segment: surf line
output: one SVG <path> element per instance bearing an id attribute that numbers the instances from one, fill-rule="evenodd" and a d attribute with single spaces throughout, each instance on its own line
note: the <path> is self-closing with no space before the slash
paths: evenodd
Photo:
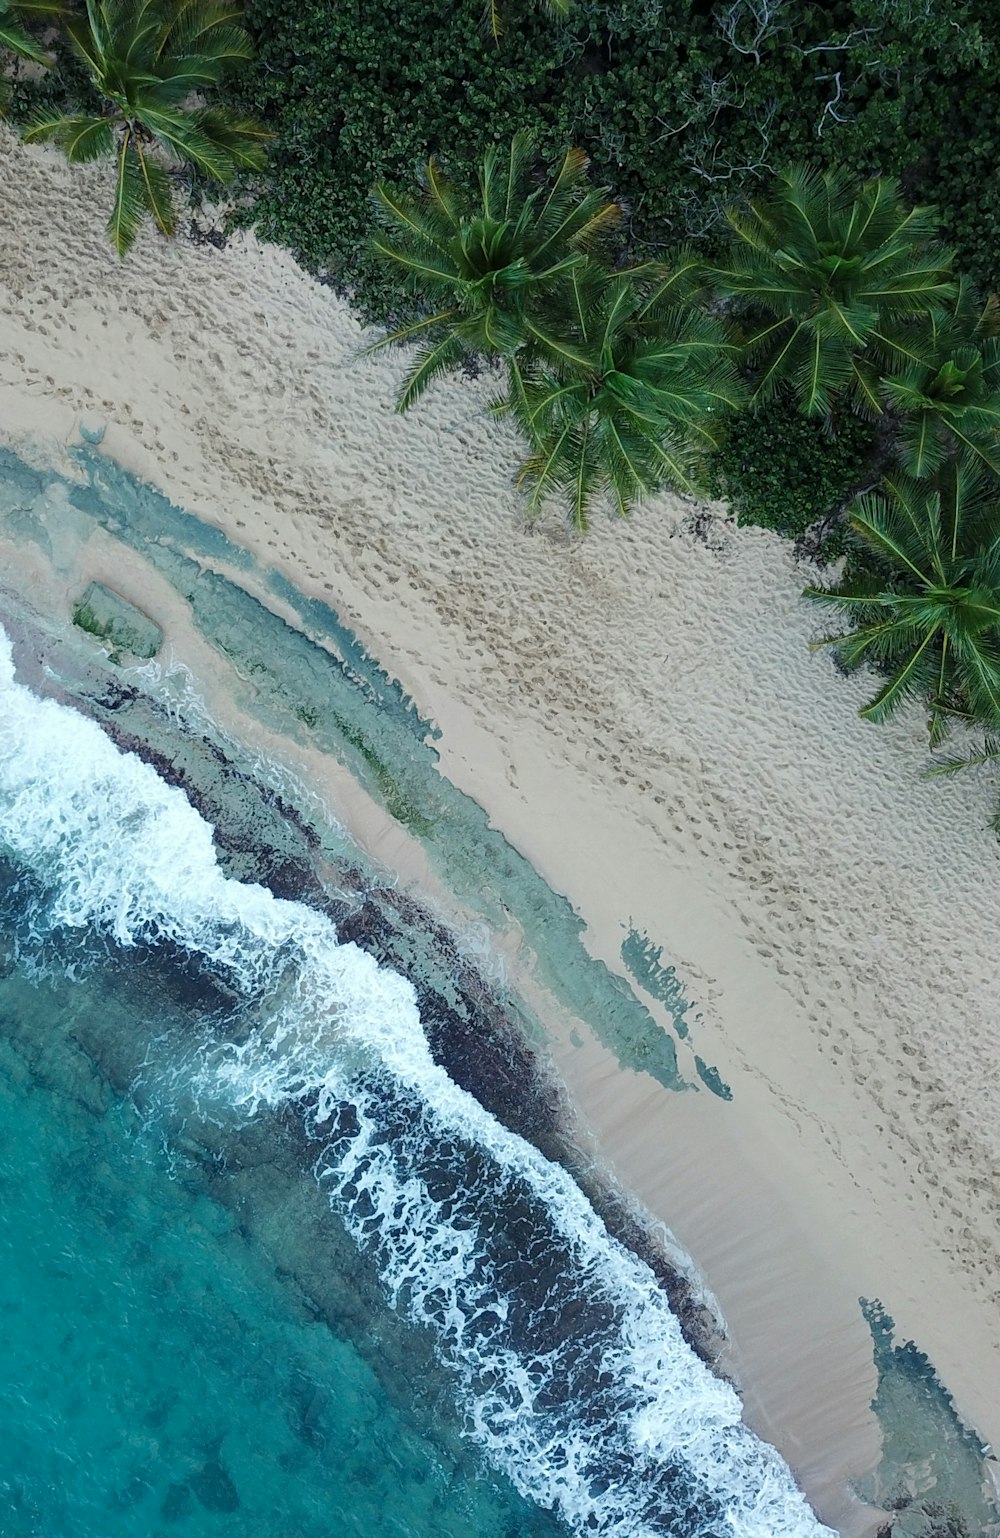
<path id="1" fill-rule="evenodd" d="M 56 701 L 38 699 L 15 680 L 10 643 L 0 631 L 0 711 L 6 747 L 0 766 L 0 847 L 33 872 L 45 895 L 44 922 L 51 927 L 100 930 L 121 947 L 168 941 L 208 964 L 253 1004 L 254 1030 L 238 1043 L 208 1043 L 198 1069 L 200 1093 L 245 1115 L 305 1098 L 311 1131 L 329 1139 L 316 1173 L 357 1244 L 374 1256 L 391 1303 L 433 1334 L 463 1404 L 469 1432 L 523 1494 L 558 1512 L 573 1532 L 635 1538 L 833 1538 L 817 1520 L 778 1453 L 742 1424 L 739 1396 L 692 1353 L 650 1269 L 613 1239 L 571 1176 L 494 1119 L 432 1060 L 410 983 L 352 944 L 339 944 L 333 924 L 314 909 L 226 877 L 217 860 L 211 829 L 180 792 L 134 755 L 121 753 L 95 723 Z"/>

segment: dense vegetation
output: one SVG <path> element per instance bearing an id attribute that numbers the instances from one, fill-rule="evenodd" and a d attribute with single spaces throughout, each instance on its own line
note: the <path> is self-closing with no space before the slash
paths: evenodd
<path id="1" fill-rule="evenodd" d="M 550 163 L 570 144 L 591 156 L 596 184 L 609 184 L 628 211 L 622 235 L 636 253 L 647 256 L 692 239 L 712 248 L 726 200 L 764 187 L 786 164 L 838 165 L 860 180 L 877 174 L 898 176 L 911 199 L 939 207 L 944 239 L 958 247 L 960 269 L 989 289 L 1000 258 L 1000 204 L 996 183 L 1000 141 L 995 105 L 1000 85 L 1000 9 L 956 0 L 577 0 L 562 20 L 546 15 L 534 0 L 502 0 L 503 36 L 497 45 L 482 26 L 482 0 L 431 6 L 424 0 L 248 0 L 247 17 L 259 54 L 243 81 L 247 105 L 276 131 L 271 176 L 257 207 L 266 231 L 341 285 L 350 285 L 376 319 L 395 314 L 404 300 L 391 276 L 373 265 L 367 247 L 370 190 L 376 182 L 409 183 L 433 153 L 471 188 L 482 152 L 491 141 L 505 146 L 519 129 L 536 138 Z"/>
<path id="2" fill-rule="evenodd" d="M 594 185 L 607 187 L 624 208 L 619 243 L 627 261 L 658 258 L 691 241 L 706 259 L 720 256 L 726 239 L 725 207 L 765 192 L 788 163 L 839 168 L 856 183 L 877 175 L 899 178 L 909 202 L 936 205 L 942 241 L 957 248 L 957 269 L 989 293 L 1000 262 L 999 134 L 994 106 L 1000 84 L 1000 10 L 954 0 L 578 0 L 562 18 L 552 17 L 533 0 L 502 0 L 503 36 L 498 46 L 483 27 L 481 0 L 463 0 L 429 12 L 425 0 L 374 0 L 334 6 L 327 0 L 248 0 L 248 21 L 259 45 L 257 61 L 242 78 L 247 109 L 259 113 L 276 132 L 270 174 L 253 210 L 264 230 L 353 297 L 368 317 L 399 324 L 415 316 L 412 288 L 372 253 L 370 191 L 377 182 L 409 190 L 420 167 L 437 154 L 455 182 L 471 192 L 486 145 L 507 145 L 519 129 L 533 137 L 550 165 L 572 144 L 589 154 Z M 841 507 L 848 492 L 870 480 L 874 434 L 853 422 L 821 438 L 778 406 L 764 415 L 761 434 L 744 418 L 708 472 L 711 483 L 732 496 L 741 518 L 797 534 Z"/>
<path id="3" fill-rule="evenodd" d="M 844 537 L 839 518 L 854 494 L 872 485 L 880 453 L 876 424 L 852 416 L 844 419 L 833 437 L 820 422 L 795 413 L 786 398 L 732 418 L 725 440 L 709 466 L 707 489 L 713 497 L 726 497 L 739 525 L 765 527 L 810 547 L 810 553 L 828 559 L 843 553 Z"/>
<path id="4" fill-rule="evenodd" d="M 659 487 L 728 492 L 727 464 L 740 491 L 740 463 L 724 450 L 731 418 L 750 407 L 741 438 L 744 452 L 761 451 L 753 427 L 768 425 L 772 449 L 786 427 L 790 449 L 774 455 L 771 470 L 777 520 L 788 506 L 790 487 L 780 479 L 802 454 L 804 428 L 816 461 L 811 486 L 847 493 L 894 455 L 914 474 L 930 473 L 961 447 L 992 468 L 997 455 L 993 305 L 980 306 L 969 283 L 954 276 L 951 253 L 938 242 L 931 210 L 904 207 L 898 185 L 884 177 L 857 184 L 842 171 L 787 170 L 764 195 L 723 210 L 731 232 L 717 262 L 708 266 L 689 245 L 666 260 L 622 263 L 608 247 L 618 210 L 585 183 L 581 158 L 569 153 L 547 183 L 531 173 L 530 142 L 517 135 L 504 162 L 493 147 L 484 155 L 475 195 L 462 194 L 432 157 L 416 196 L 375 192 L 386 232 L 376 234 L 372 249 L 421 309 L 421 317 L 389 333 L 384 342 L 421 341 L 397 405 L 406 410 L 436 374 L 457 368 L 472 354 L 500 362 L 506 379 L 493 409 L 512 414 L 530 448 L 517 479 L 531 488 L 531 506 L 555 493 L 583 529 L 591 506 L 602 499 L 621 514 Z"/>
<path id="5" fill-rule="evenodd" d="M 601 502 L 622 514 L 661 486 L 726 494 L 739 517 L 800 537 L 818 526 L 812 553 L 847 556 L 838 580 L 808 591 L 841 618 L 831 642 L 848 670 L 869 663 L 885 680 L 861 714 L 877 722 L 910 697 L 924 701 L 935 746 L 955 719 L 985 727 L 984 762 L 1000 753 L 1000 330 L 992 293 L 1000 246 L 990 102 L 1000 79 L 1000 13 L 976 17 L 968 0 L 638 0 L 472 5 L 429 13 L 424 0 L 366 5 L 250 0 L 246 17 L 258 57 L 234 82 L 223 72 L 251 52 L 238 14 L 215 0 L 69 0 L 68 48 L 30 25 L 53 6 L 0 3 L 0 43 L 38 64 L 51 44 L 63 63 L 40 87 L 18 88 L 29 137 L 52 137 L 76 160 L 114 152 L 119 175 L 111 235 L 124 252 L 147 211 L 165 234 L 176 224 L 171 163 L 221 181 L 261 167 L 261 140 L 270 138 L 269 175 L 249 181 L 241 210 L 390 328 L 378 344 L 418 343 L 399 404 L 406 409 L 440 373 L 492 358 L 501 380 L 493 409 L 513 416 L 528 450 L 516 475 L 533 505 L 556 496 L 580 528 Z"/>

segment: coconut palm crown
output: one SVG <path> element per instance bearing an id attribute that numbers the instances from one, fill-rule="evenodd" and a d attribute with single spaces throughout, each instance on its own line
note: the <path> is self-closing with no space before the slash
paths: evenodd
<path id="1" fill-rule="evenodd" d="M 817 644 L 832 644 L 849 670 L 869 662 L 886 675 L 886 682 L 860 712 L 867 720 L 882 721 L 907 698 L 919 697 L 927 702 L 932 744 L 942 739 L 949 717 L 960 716 L 1000 728 L 1000 512 L 996 482 L 979 460 L 967 455 L 947 461 L 931 480 L 920 480 L 897 471 L 885 480 L 884 494 L 860 497 L 851 514 L 851 528 L 875 560 L 860 567 L 849 558 L 843 579 L 832 587 L 806 589 L 808 597 L 840 610 L 852 628 Z"/>
<path id="2" fill-rule="evenodd" d="M 712 276 L 741 327 L 748 361 L 756 371 L 755 400 L 769 400 L 781 384 L 790 386 L 803 413 L 830 419 L 840 396 L 868 416 L 879 416 L 884 409 L 878 380 L 929 318 L 941 315 L 956 295 L 949 252 L 936 242 L 933 214 L 926 208 L 904 209 L 896 182 L 876 178 L 859 188 L 849 172 L 836 170 L 823 173 L 799 168 L 782 173 L 771 195 L 725 212 L 732 232 L 728 255 Z"/>
<path id="3" fill-rule="evenodd" d="M 403 274 L 410 290 L 431 313 L 381 338 L 375 347 L 417 339 L 421 344 L 398 399 L 398 410 L 406 410 L 436 376 L 460 366 L 470 355 L 510 357 L 541 330 L 544 305 L 565 277 L 620 219 L 620 208 L 586 185 L 588 159 L 581 150 L 569 149 L 549 184 L 539 184 L 531 174 L 536 150 L 529 135 L 519 132 L 505 155 L 495 146 L 486 151 L 478 176 L 478 198 L 472 202 L 459 192 L 432 157 L 416 196 L 402 195 L 383 183 L 375 189 L 376 210 L 382 227 L 372 241 L 376 254 Z"/>
<path id="4" fill-rule="evenodd" d="M 564 502 L 576 527 L 586 529 L 593 506 L 607 501 L 619 515 L 626 515 L 639 500 L 665 485 L 694 491 L 701 458 L 720 442 L 726 416 L 741 400 L 733 347 L 718 321 L 691 302 L 700 265 L 691 252 L 680 252 L 671 267 L 647 267 L 611 273 L 592 264 L 573 270 L 565 280 L 562 317 L 553 316 L 550 335 L 539 333 L 525 353 L 510 361 L 508 390 L 493 406 L 498 413 L 511 413 L 532 446 L 518 473 L 518 485 L 529 487 L 532 509 L 552 494 Z"/>
<path id="5" fill-rule="evenodd" d="M 927 333 L 916 338 L 909 354 L 898 359 L 892 373 L 881 384 L 888 408 L 901 420 L 894 450 L 904 470 L 919 477 L 933 474 L 950 455 L 961 449 L 979 457 L 995 474 L 1000 475 L 1000 337 L 1000 308 L 994 298 L 981 304 L 968 280 L 960 277 L 955 305 L 946 316 L 930 320 Z"/>
<path id="6" fill-rule="evenodd" d="M 242 168 L 260 169 L 264 163 L 264 129 L 230 109 L 200 105 L 200 97 L 220 81 L 227 69 L 251 56 L 251 39 L 240 23 L 241 9 L 225 0 L 85 0 L 85 10 L 65 24 L 70 42 L 86 68 L 101 103 L 99 111 L 83 115 L 37 115 L 24 134 L 27 140 L 54 140 L 73 163 L 114 157 L 116 168 L 114 203 L 107 230 L 121 255 L 131 247 L 147 214 L 165 235 L 173 234 L 177 217 L 169 169 L 185 163 L 224 185 Z"/>

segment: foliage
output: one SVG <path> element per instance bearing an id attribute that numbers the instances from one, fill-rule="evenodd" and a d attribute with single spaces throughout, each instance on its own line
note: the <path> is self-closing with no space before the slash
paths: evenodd
<path id="1" fill-rule="evenodd" d="M 618 514 L 625 515 L 637 501 L 664 485 L 694 490 L 698 464 L 720 442 L 726 417 L 741 401 L 732 348 L 718 322 L 689 302 L 698 264 L 691 252 L 681 252 L 671 267 L 609 272 L 592 262 L 573 269 L 565 279 L 561 310 L 552 308 L 547 335 L 537 331 L 529 347 L 509 363 L 509 387 L 494 409 L 511 413 L 532 446 L 518 473 L 518 485 L 529 485 L 532 508 L 552 493 L 566 501 L 575 526 L 585 529 L 594 503 L 607 497 Z"/>
<path id="2" fill-rule="evenodd" d="M 545 303 L 621 215 L 619 207 L 585 185 L 587 161 L 580 151 L 568 150 L 550 185 L 539 184 L 533 176 L 534 145 L 525 133 L 515 135 L 505 158 L 494 145 L 487 150 L 479 173 L 479 195 L 473 204 L 464 199 L 433 159 L 429 162 L 420 196 L 413 197 L 381 184 L 375 194 L 383 228 L 372 241 L 377 255 L 400 271 L 407 286 L 433 312 L 397 329 L 375 346 L 415 339 L 421 343 L 399 398 L 400 411 L 410 405 L 437 374 L 458 367 L 471 355 L 510 357 L 536 335 L 544 321 Z"/>
<path id="3" fill-rule="evenodd" d="M 853 0 L 859 21 L 873 29 L 865 48 L 871 59 L 866 72 L 886 130 L 881 168 L 898 168 L 910 196 L 938 206 L 943 237 L 956 248 L 958 267 L 986 292 L 994 290 L 1000 265 L 1000 220 L 997 215 L 997 167 L 1000 163 L 1000 131 L 995 106 L 1000 84 L 1000 9 L 970 0 Z"/>
<path id="4" fill-rule="evenodd" d="M 959 447 L 979 457 L 993 471 L 1000 475 L 1000 341 L 997 336 L 998 308 L 994 298 L 983 305 L 977 299 L 971 284 L 962 278 L 955 307 L 940 320 L 935 319 L 919 348 L 882 382 L 882 392 L 892 413 L 901 420 L 895 451 L 904 469 L 917 476 L 931 474 Z"/>
<path id="5" fill-rule="evenodd" d="M 500 0 L 486 0 L 483 17 L 484 22 L 494 43 L 499 43 L 503 32 L 502 10 Z M 573 0 L 540 0 L 540 10 L 549 17 L 562 18 L 567 17 Z"/>
<path id="6" fill-rule="evenodd" d="M 4 55 L 13 55 L 15 60 L 22 60 L 39 65 L 49 65 L 51 58 L 30 30 L 32 25 L 53 20 L 63 14 L 58 0 L 0 0 L 0 115 L 5 115 L 12 95 L 11 84 L 4 67 L 7 61 Z"/>
<path id="7" fill-rule="evenodd" d="M 53 19 L 61 15 L 63 7 L 54 0 L 0 0 L 0 51 L 6 50 L 20 58 L 43 64 L 48 62 L 49 57 L 28 29 L 32 24 Z"/>
<path id="8" fill-rule="evenodd" d="M 264 234 L 290 246 L 307 264 L 350 291 L 372 318 L 392 322 L 419 312 L 400 273 L 380 261 L 371 249 L 372 189 L 378 182 L 409 188 L 417 172 L 434 154 L 446 161 L 452 181 L 466 196 L 474 196 L 484 150 L 492 143 L 508 143 L 519 129 L 535 137 L 547 159 L 573 136 L 552 130 L 557 115 L 544 106 L 563 53 L 552 23 L 540 17 L 526 0 L 503 0 L 507 33 L 499 49 L 481 28 L 480 0 L 465 0 L 443 11 L 419 0 L 366 0 L 366 5 L 331 5 L 328 0 L 248 0 L 247 16 L 260 53 L 242 83 L 241 106 L 260 115 L 276 133 L 271 174 L 259 191 L 256 214 Z"/>
<path id="9" fill-rule="evenodd" d="M 611 185 L 629 212 L 622 232 L 634 258 L 657 255 L 684 240 L 695 240 L 710 256 L 720 240 L 722 204 L 754 195 L 782 164 L 842 165 L 859 180 L 875 174 L 899 177 L 907 196 L 940 205 L 946 238 L 958 248 L 958 265 L 989 293 L 1000 269 L 1000 129 L 993 106 L 1000 91 L 1000 9 L 964 0 L 830 0 L 575 0 L 566 17 L 548 16 L 534 0 L 502 0 L 504 35 L 496 45 L 482 25 L 482 0 L 459 0 L 443 9 L 422 0 L 367 0 L 364 6 L 320 0 L 247 0 L 247 24 L 257 46 L 256 60 L 224 84 L 222 97 L 244 115 L 260 116 L 274 135 L 270 176 L 256 188 L 260 226 L 382 322 L 414 315 L 412 299 L 392 272 L 371 260 L 369 191 L 380 180 L 406 188 L 432 154 L 444 158 L 456 183 L 471 192 L 484 148 L 524 128 L 550 158 L 569 143 L 590 155 L 596 182 Z M 60 105 L 79 106 L 71 75 Z"/>
<path id="10" fill-rule="evenodd" d="M 830 420 L 845 400 L 864 415 L 881 415 L 880 379 L 890 363 L 915 352 L 922 363 L 927 326 L 955 296 L 950 254 L 936 244 L 933 212 L 927 209 L 904 209 L 897 184 L 883 177 L 858 186 L 852 174 L 842 168 L 821 173 L 797 166 L 782 173 L 765 196 L 725 210 L 733 234 L 727 254 L 711 275 L 740 325 L 747 359 L 754 369 L 754 401 L 768 402 L 782 385 L 790 390 L 806 415 Z"/>
<path id="11" fill-rule="evenodd" d="M 788 397 L 780 396 L 768 404 L 734 417 L 722 447 L 711 458 L 708 492 L 728 500 L 740 526 L 752 525 L 772 530 L 786 537 L 800 538 L 821 521 L 833 522 L 851 495 L 869 483 L 876 446 L 871 424 L 846 416 L 834 436 L 822 424 L 797 412 Z M 840 553 L 839 543 L 828 535 L 822 549 L 825 558 Z"/>
<path id="12" fill-rule="evenodd" d="M 412 302 L 391 273 L 371 262 L 368 245 L 370 188 L 379 181 L 411 186 L 417 167 L 440 154 L 457 184 L 471 191 L 484 146 L 508 142 L 518 128 L 530 133 L 549 157 L 570 142 L 590 155 L 596 181 L 611 184 L 630 212 L 623 233 L 635 256 L 654 256 L 682 240 L 719 241 L 722 203 L 758 188 L 779 166 L 794 160 L 821 167 L 840 161 L 860 179 L 875 172 L 912 176 L 913 127 L 901 114 L 920 107 L 903 61 L 882 66 L 883 52 L 906 45 L 891 4 L 873 17 L 871 0 L 844 0 L 822 7 L 805 0 L 774 0 L 775 24 L 754 53 L 747 53 L 747 23 L 738 16 L 730 39 L 722 24 L 733 6 L 674 0 L 576 0 L 565 19 L 540 14 L 533 0 L 503 0 L 505 32 L 499 47 L 480 28 L 480 0 L 462 0 L 443 10 L 422 0 L 367 0 L 363 8 L 314 0 L 248 0 L 248 21 L 258 46 L 258 59 L 240 82 L 245 107 L 261 115 L 276 134 L 273 183 L 261 189 L 258 209 L 265 231 L 355 296 L 374 318 L 412 315 Z M 929 81 L 942 51 L 913 28 Z"/>
<path id="13" fill-rule="evenodd" d="M 248 34 L 238 23 L 239 12 L 224 0 L 86 0 L 85 12 L 66 21 L 68 41 L 88 73 L 101 108 L 87 112 L 37 111 L 23 135 L 28 140 L 54 140 L 73 164 L 113 157 L 116 167 L 114 201 L 107 231 L 121 255 L 132 246 L 144 217 L 150 215 L 164 235 L 172 235 L 177 219 L 168 166 L 187 163 L 216 182 L 229 183 L 240 168 L 262 168 L 265 132 L 258 124 L 226 107 L 194 105 L 191 99 L 218 85 L 227 69 L 250 56 L 252 47 Z"/>
<path id="14" fill-rule="evenodd" d="M 932 744 L 942 739 L 949 717 L 958 716 L 1000 727 L 1000 513 L 997 484 L 977 459 L 965 456 L 946 462 L 931 480 L 919 480 L 897 471 L 886 478 L 883 494 L 861 496 L 851 514 L 852 529 L 877 562 L 874 567 L 848 563 L 841 580 L 828 588 L 809 587 L 806 595 L 840 611 L 852 628 L 819 644 L 833 644 L 848 670 L 868 662 L 887 675 L 887 680 L 860 713 L 875 722 L 885 720 L 905 699 L 917 697 L 927 704 Z"/>
<path id="15" fill-rule="evenodd" d="M 965 753 L 938 759 L 927 772 L 925 777 L 929 778 L 952 774 L 967 769 L 980 768 L 1000 762 L 1000 735 L 987 731 L 984 735 L 980 746 L 971 749 Z M 1000 804 L 989 822 L 993 830 L 1000 836 Z"/>

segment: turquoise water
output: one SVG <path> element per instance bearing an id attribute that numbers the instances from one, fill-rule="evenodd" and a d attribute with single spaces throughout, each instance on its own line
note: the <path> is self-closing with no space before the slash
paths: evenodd
<path id="1" fill-rule="evenodd" d="M 150 679 L 151 695 L 111 664 L 63 679 L 119 743 L 138 742 L 188 787 L 215 831 L 148 767 L 116 750 L 92 722 L 17 685 L 0 630 L 0 1535 L 31 1535 L 441 1534 L 443 1538 L 819 1538 L 823 1534 L 780 1459 L 741 1425 L 739 1400 L 689 1349 L 651 1272 L 612 1238 L 573 1180 L 517 1134 L 564 1158 L 547 1113 L 550 1087 L 506 1054 L 522 1027 L 545 1039 L 516 1001 L 484 1000 L 453 939 L 414 904 L 382 903 L 342 829 L 309 815 L 307 791 L 204 726 L 183 677 Z M 666 1007 L 693 1074 L 681 1076 L 674 1043 L 624 981 L 586 956 L 576 915 L 437 772 L 432 730 L 326 605 L 306 602 L 272 572 L 263 584 L 302 620 L 304 635 L 210 568 L 214 560 L 243 569 L 251 558 L 108 463 L 82 453 L 86 488 L 0 453 L 0 516 L 39 548 L 101 525 L 142 547 L 190 603 L 196 626 L 251 682 L 246 700 L 279 730 L 341 758 L 391 813 L 420 835 L 439 874 L 486 915 L 515 913 L 536 946 L 547 981 L 624 1063 L 667 1084 L 730 1095 L 717 1070 L 695 1055 L 685 989 L 653 940 L 630 930 L 621 957 L 643 992 Z M 995 1513 L 979 1487 L 982 1453 L 916 1348 L 875 1334 L 885 1458 L 867 1495 L 892 1499 L 901 1533 L 988 1532 Z M 43 662 L 66 663 L 66 648 L 34 638 L 20 655 L 45 692 Z M 256 879 L 320 905 L 275 901 Z M 339 941 L 326 911 L 370 953 Z M 443 1059 L 483 1103 L 462 1092 L 438 1065 Z"/>
<path id="2" fill-rule="evenodd" d="M 85 979 L 30 982 L 16 973 L 0 983 L 0 1531 L 9 1538 L 124 1538 L 139 1534 L 328 1538 L 329 1533 L 486 1538 L 555 1532 L 551 1522 L 483 1464 L 474 1446 L 421 1432 L 419 1413 L 395 1406 L 368 1359 L 304 1304 L 298 1290 L 276 1276 L 274 1260 L 235 1213 L 206 1194 L 203 1170 L 169 1146 L 164 1120 L 114 1095 L 74 1038 L 154 1027 L 155 1019 L 131 1014 L 93 969 Z"/>
<path id="3" fill-rule="evenodd" d="M 0 1373 L 10 1506 L 24 1534 L 267 1533 L 357 1532 L 543 1538 L 566 1529 L 598 1538 L 818 1538 L 824 1534 L 780 1458 L 742 1423 L 739 1397 L 692 1352 L 652 1271 L 614 1239 L 569 1172 L 494 1118 L 434 1060 L 412 983 L 338 935 L 325 913 L 225 875 L 208 826 L 179 791 L 70 708 L 37 698 L 15 678 L 9 646 L 0 643 L 0 839 L 8 945 L 0 991 L 4 1081 L 3 1326 L 11 1336 Z"/>

